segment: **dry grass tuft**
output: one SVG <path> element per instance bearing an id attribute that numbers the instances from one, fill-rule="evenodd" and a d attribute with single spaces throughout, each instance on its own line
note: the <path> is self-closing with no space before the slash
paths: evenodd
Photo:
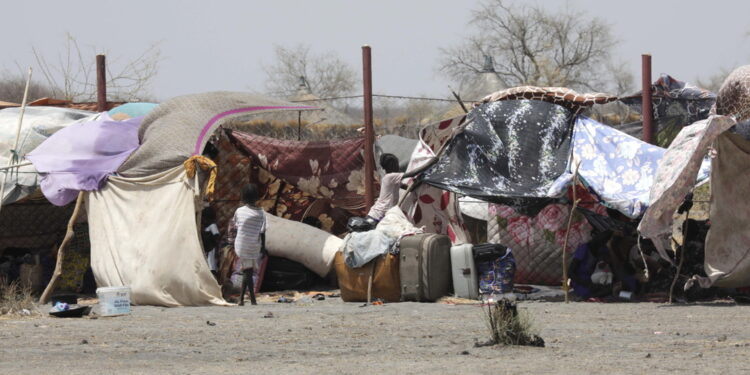
<path id="1" fill-rule="evenodd" d="M 40 315 L 40 313 L 36 306 L 34 297 L 30 288 L 21 286 L 17 281 L 12 282 L 8 284 L 4 280 L 0 280 L 0 317 L 5 316 L 25 316 Z"/>
<path id="2" fill-rule="evenodd" d="M 483 343 L 477 343 L 476 346 L 507 345 L 523 345 L 544 347 L 544 340 L 537 335 L 532 333 L 532 324 L 531 319 L 527 312 L 523 311 L 519 313 L 515 304 L 509 301 L 500 301 L 493 304 L 487 304 L 483 310 L 486 323 L 491 335 L 490 341 Z"/>

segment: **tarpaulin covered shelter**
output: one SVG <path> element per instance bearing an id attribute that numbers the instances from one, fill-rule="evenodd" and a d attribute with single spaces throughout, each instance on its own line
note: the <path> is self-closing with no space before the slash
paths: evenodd
<path id="1" fill-rule="evenodd" d="M 750 118 L 750 66 L 746 65 L 735 69 L 727 78 L 720 88 L 711 116 L 682 129 L 670 146 L 657 172 L 656 183 L 651 187 L 650 204 L 638 228 L 642 236 L 652 239 L 663 258 L 672 260 L 666 251 L 671 248 L 671 235 L 674 213 L 694 186 L 701 162 L 707 154 L 712 154 L 710 218 L 711 226 L 705 244 L 705 277 L 697 275 L 692 278 L 703 286 L 741 287 L 750 285 L 750 249 L 747 245 L 750 234 L 750 202 L 746 189 L 750 183 L 745 172 L 750 164 L 750 142 L 747 137 Z"/>
<path id="2" fill-rule="evenodd" d="M 595 216 L 606 217 L 606 206 L 632 218 L 640 216 L 648 205 L 648 193 L 664 151 L 578 114 L 588 105 L 612 101 L 616 98 L 600 94 L 581 94 L 558 88 L 515 88 L 491 95 L 471 111 L 465 120 L 447 121 L 422 131 L 438 135 L 431 148 L 423 141 L 414 155 L 428 147 L 435 151 L 447 143 L 439 160 L 424 173 L 422 181 L 444 193 L 421 194 L 418 190 L 411 202 L 439 202 L 437 210 L 449 207 L 455 192 L 495 203 L 489 206 L 488 239 L 513 247 L 518 267 L 516 277 L 520 283 L 558 284 L 561 276 L 560 253 L 566 234 L 571 251 L 579 244 L 587 241 L 593 228 L 586 218 Z M 565 227 L 572 199 L 571 183 L 576 167 L 581 185 L 575 188 L 583 211 L 574 213 L 570 231 Z M 456 231 L 462 227 L 456 214 L 449 216 L 447 232 L 456 241 L 461 241 Z M 423 210 L 413 209 L 412 217 L 424 214 Z"/>
<path id="3" fill-rule="evenodd" d="M 290 110 L 308 110 L 312 108 L 242 93 L 217 92 L 183 96 L 165 102 L 148 112 L 138 129 L 137 138 L 139 146 L 106 182 L 97 190 L 86 192 L 83 197 L 89 221 L 89 235 L 91 242 L 91 264 L 98 286 L 130 286 L 133 303 L 173 306 L 180 305 L 225 304 L 218 285 L 208 269 L 200 243 L 197 216 L 202 208 L 201 198 L 211 192 L 212 163 L 200 156 L 209 138 L 224 123 L 236 117 Z M 55 149 L 39 150 L 38 158 L 48 160 Z M 82 148 L 94 148 L 101 143 L 95 142 L 78 143 Z M 51 168 L 48 173 L 60 172 L 66 168 Z M 203 168 L 206 173 L 197 172 Z"/>
<path id="4" fill-rule="evenodd" d="M 206 177 L 209 183 L 203 188 L 196 169 L 212 170 L 213 166 L 200 157 L 209 139 L 221 125 L 234 118 L 282 111 L 315 109 L 250 94 L 231 92 L 213 92 L 178 97 L 160 104 L 145 116 L 138 133 L 140 145 L 118 170 L 119 176 L 111 176 L 103 189 L 86 194 L 86 207 L 90 220 L 90 234 L 92 250 L 92 265 L 98 286 L 130 286 L 134 303 L 174 306 L 179 305 L 224 304 L 219 287 L 209 270 L 204 257 L 199 237 L 196 216 L 201 210 L 200 196 L 211 193 L 211 177 Z"/>
<path id="5" fill-rule="evenodd" d="M 20 108 L 8 108 L 0 110 L 0 169 L 0 183 L 5 183 L 0 216 L 0 254 L 6 254 L 6 250 L 14 249 L 33 254 L 46 255 L 62 238 L 67 223 L 73 209 L 71 205 L 60 207 L 50 204 L 38 191 L 41 179 L 36 169 L 24 159 L 27 154 L 55 133 L 67 127 L 95 117 L 95 113 L 81 110 L 53 107 L 27 107 L 21 124 L 18 147 L 12 152 L 20 114 Z M 9 159 L 13 157 L 12 164 L 22 166 L 6 169 Z M 34 258 L 43 260 L 42 256 Z"/>

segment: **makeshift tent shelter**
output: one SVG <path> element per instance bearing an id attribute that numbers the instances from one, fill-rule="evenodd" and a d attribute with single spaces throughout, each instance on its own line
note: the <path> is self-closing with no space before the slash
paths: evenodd
<path id="1" fill-rule="evenodd" d="M 747 214 L 750 204 L 746 190 L 748 182 L 745 172 L 750 162 L 750 142 L 745 136 L 750 118 L 750 66 L 746 65 L 735 69 L 727 78 L 720 89 L 711 116 L 682 129 L 670 146 L 657 172 L 657 183 L 652 186 L 650 197 L 651 204 L 638 228 L 642 236 L 652 239 L 663 258 L 672 260 L 666 251 L 671 248 L 671 233 L 674 213 L 693 187 L 703 158 L 713 148 L 711 183 L 712 193 L 710 213 L 711 226 L 705 244 L 705 267 L 706 277 L 695 275 L 692 280 L 697 281 L 704 287 L 714 286 L 737 287 L 750 285 L 750 252 L 746 242 L 750 235 L 750 221 Z"/>
<path id="2" fill-rule="evenodd" d="M 292 110 L 296 111 L 315 109 L 249 94 L 230 92 L 213 92 L 179 97 L 160 104 L 145 117 L 138 133 L 141 145 L 118 169 L 119 176 L 110 178 L 103 189 L 86 194 L 86 208 L 89 215 L 99 219 L 90 221 L 90 233 L 92 249 L 92 266 L 99 286 L 113 286 L 130 285 L 134 303 L 172 306 L 177 305 L 224 304 L 218 285 L 208 269 L 199 240 L 196 215 L 202 208 L 199 204 L 201 195 L 212 194 L 211 177 L 205 190 L 201 187 L 196 168 L 212 169 L 212 165 L 199 158 L 213 133 L 224 123 L 236 117 Z M 187 177 L 191 169 L 195 177 Z"/>
<path id="3" fill-rule="evenodd" d="M 50 249 L 60 241 L 65 230 L 65 226 L 72 211 L 72 206 L 57 207 L 52 205 L 38 193 L 40 178 L 33 165 L 28 164 L 20 167 L 0 170 L 0 183 L 5 183 L 4 195 L 0 212 L 0 255 L 7 249 L 15 248 L 37 254 L 48 254 Z M 25 155 L 56 132 L 74 124 L 93 118 L 96 114 L 92 112 L 61 108 L 39 107 L 28 107 L 25 111 L 20 130 L 19 144 L 14 153 L 17 163 L 26 164 Z M 0 109 L 0 165 L 6 166 L 14 143 L 20 112 L 19 108 Z"/>
<path id="4" fill-rule="evenodd" d="M 241 93 L 217 92 L 184 96 L 163 103 L 147 114 L 138 131 L 139 146 L 118 169 L 118 176 L 110 175 L 102 188 L 84 194 L 86 211 L 90 219 L 89 234 L 91 241 L 91 264 L 99 286 L 131 286 L 133 303 L 167 305 L 224 304 L 218 287 L 206 264 L 198 235 L 196 214 L 201 210 L 200 197 L 211 193 L 211 178 L 195 170 L 201 168 L 211 171 L 211 162 L 199 157 L 214 131 L 226 121 L 240 116 L 290 110 L 308 110 L 312 108 Z M 47 161 L 54 151 L 49 149 L 36 156 Z M 102 144 L 92 141 L 82 148 L 94 148 Z M 49 173 L 62 172 L 65 168 L 50 168 Z M 202 180 L 210 181 L 206 188 L 202 188 Z"/>
<path id="5" fill-rule="evenodd" d="M 444 122 L 424 129 L 422 142 L 415 152 L 414 160 L 420 155 L 424 159 L 447 142 L 444 155 L 422 176 L 422 181 L 435 187 L 499 203 L 489 207 L 488 238 L 514 248 L 518 269 L 516 275 L 518 282 L 527 283 L 557 284 L 561 278 L 560 253 L 566 235 L 571 250 L 588 239 L 592 226 L 585 218 L 595 216 L 606 217 L 605 205 L 633 218 L 639 217 L 647 205 L 648 191 L 658 163 L 665 150 L 647 144 L 584 117 L 570 115 L 579 113 L 588 105 L 612 101 L 616 98 L 601 94 L 581 95 L 566 89 L 552 88 L 513 88 L 489 96 L 470 113 L 462 126 L 463 119 Z M 422 206 L 445 213 L 455 193 L 439 190 L 424 195 L 419 187 L 407 206 L 415 220 L 424 215 Z M 565 226 L 573 197 L 569 188 L 576 165 L 582 185 L 577 187 L 577 196 L 582 199 L 580 212 L 575 213 L 569 230 Z M 447 232 L 457 242 L 461 240 L 456 234 L 461 227 L 460 216 L 447 214 Z M 424 141 L 424 134 L 434 135 L 430 145 Z M 482 165 L 472 174 L 472 165 Z M 493 98 L 508 102 L 492 103 Z M 428 218 L 439 217 L 429 211 Z M 561 103 L 557 107 L 549 102 Z"/>

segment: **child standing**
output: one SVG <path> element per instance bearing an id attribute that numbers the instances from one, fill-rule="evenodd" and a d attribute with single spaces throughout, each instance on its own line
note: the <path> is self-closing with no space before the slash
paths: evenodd
<path id="1" fill-rule="evenodd" d="M 245 292 L 249 288 L 252 306 L 256 304 L 253 281 L 253 271 L 258 268 L 258 261 L 261 256 L 266 254 L 265 243 L 265 234 L 267 227 L 264 211 L 255 205 L 259 197 L 257 185 L 249 184 L 243 187 L 241 197 L 244 205 L 237 209 L 230 223 L 230 241 L 233 241 L 235 252 L 241 263 L 243 278 L 239 306 L 244 305 L 244 298 Z"/>

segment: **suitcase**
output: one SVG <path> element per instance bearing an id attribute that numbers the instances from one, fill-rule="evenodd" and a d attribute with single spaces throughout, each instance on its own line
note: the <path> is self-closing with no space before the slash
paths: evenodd
<path id="1" fill-rule="evenodd" d="M 401 300 L 399 274 L 399 257 L 390 253 L 377 257 L 364 266 L 357 268 L 351 268 L 346 265 L 344 256 L 341 252 L 337 252 L 334 261 L 334 267 L 336 272 L 342 300 L 346 302 L 366 302 L 369 276 L 373 271 L 373 280 L 371 293 L 373 300 L 378 298 L 388 302 L 397 302 Z"/>
<path id="2" fill-rule="evenodd" d="M 462 244 L 451 247 L 450 252 L 452 273 L 453 287 L 456 297 L 470 299 L 478 299 L 479 295 L 478 284 L 478 276 L 475 264 L 472 244 Z"/>
<path id="3" fill-rule="evenodd" d="M 449 236 L 425 233 L 402 238 L 400 242 L 400 255 L 399 272 L 401 284 L 401 301 L 434 301 L 451 293 L 452 283 L 450 257 L 451 242 Z"/>

